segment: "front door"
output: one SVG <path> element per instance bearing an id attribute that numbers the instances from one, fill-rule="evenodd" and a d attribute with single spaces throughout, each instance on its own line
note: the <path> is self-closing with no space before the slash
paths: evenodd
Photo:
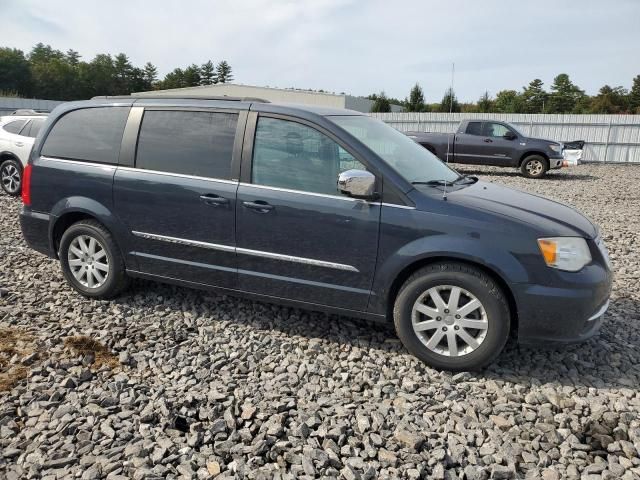
<path id="1" fill-rule="evenodd" d="M 238 122 L 238 112 L 146 109 L 142 118 L 134 167 L 119 167 L 114 178 L 114 196 L 116 212 L 129 230 L 132 251 L 126 252 L 136 260 L 141 272 L 158 276 L 229 288 L 236 287 L 235 236 L 234 229 L 237 180 L 232 180 L 231 170 L 235 139 Z"/>
<path id="2" fill-rule="evenodd" d="M 489 122 L 483 122 L 483 129 L 482 142 L 478 147 L 478 151 L 482 156 L 486 164 L 490 165 L 505 166 L 511 166 L 513 161 L 512 156 L 514 149 L 514 144 L 515 140 L 505 138 L 504 135 L 512 131 L 507 127 L 501 123 Z"/>
<path id="3" fill-rule="evenodd" d="M 238 275 L 239 288 L 248 292 L 361 311 L 366 310 L 376 263 L 381 203 L 353 199 L 340 194 L 337 189 L 337 176 L 342 170 L 367 168 L 325 132 L 308 123 L 261 115 L 258 119 L 253 146 L 252 162 L 243 162 L 243 177 L 250 181 L 239 185 L 236 210 Z M 247 178 L 244 170 L 247 166 L 251 169 Z"/>

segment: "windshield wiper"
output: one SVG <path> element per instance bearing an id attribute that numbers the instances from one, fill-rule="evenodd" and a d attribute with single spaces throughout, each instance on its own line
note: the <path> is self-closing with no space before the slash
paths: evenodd
<path id="1" fill-rule="evenodd" d="M 478 182 L 478 177 L 472 176 L 460 175 L 457 179 L 451 181 L 449 180 L 441 179 L 425 181 L 416 181 L 410 182 L 414 185 L 439 185 L 446 186 L 444 185 L 465 184 L 470 184 Z"/>
<path id="2" fill-rule="evenodd" d="M 465 175 L 461 175 L 460 177 L 456 179 L 453 183 L 456 184 L 471 184 L 475 183 L 479 180 L 478 177 L 474 176 Z"/>
<path id="3" fill-rule="evenodd" d="M 439 180 L 419 181 L 415 181 L 411 182 L 413 186 L 414 185 L 449 185 L 453 184 L 453 181 L 449 181 L 442 179 L 437 179 Z"/>

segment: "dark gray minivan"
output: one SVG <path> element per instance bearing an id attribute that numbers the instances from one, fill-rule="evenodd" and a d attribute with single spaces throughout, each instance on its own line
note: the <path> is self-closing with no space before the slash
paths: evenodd
<path id="1" fill-rule="evenodd" d="M 562 204 L 458 174 L 408 137 L 379 121 L 353 111 L 307 106 L 280 105 L 254 99 L 214 98 L 152 98 L 110 97 L 63 104 L 53 112 L 37 138 L 23 180 L 21 223 L 24 238 L 32 248 L 59 260 L 68 284 L 87 297 L 112 297 L 124 289 L 132 276 L 221 291 L 347 315 L 392 322 L 407 349 L 431 366 L 451 370 L 480 369 L 497 357 L 511 333 L 523 342 L 581 341 L 598 332 L 612 286 L 609 259 L 597 228 L 580 213 Z"/>

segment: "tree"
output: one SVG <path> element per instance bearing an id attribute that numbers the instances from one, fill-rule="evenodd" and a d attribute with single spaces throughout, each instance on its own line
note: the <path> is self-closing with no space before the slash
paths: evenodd
<path id="1" fill-rule="evenodd" d="M 200 68 L 200 85 L 209 85 L 218 83 L 215 71 L 215 67 L 211 60 L 209 60 L 203 64 Z"/>
<path id="2" fill-rule="evenodd" d="M 173 71 L 167 74 L 162 82 L 161 87 L 163 89 L 182 88 L 186 86 L 184 78 L 184 71 L 179 68 L 175 68 Z"/>
<path id="3" fill-rule="evenodd" d="M 590 113 L 603 114 L 612 114 L 623 113 L 627 111 L 629 107 L 629 94 L 626 89 L 620 86 L 613 88 L 608 85 L 604 85 L 599 91 L 598 95 L 592 99 L 591 104 Z"/>
<path id="4" fill-rule="evenodd" d="M 554 82 L 551 87 L 552 92 L 549 97 L 549 107 L 547 110 L 548 113 L 572 113 L 583 99 L 585 96 L 585 92 L 574 84 L 572 82 L 567 74 L 563 73 L 555 77 Z"/>
<path id="5" fill-rule="evenodd" d="M 146 89 L 150 89 L 154 87 L 157 81 L 157 69 L 152 63 L 148 62 L 143 66 L 143 75 L 144 81 L 146 85 Z"/>
<path id="6" fill-rule="evenodd" d="M 634 78 L 631 90 L 629 94 L 629 108 L 631 113 L 640 114 L 640 75 L 638 75 Z"/>
<path id="7" fill-rule="evenodd" d="M 80 60 L 80 53 L 72 49 L 69 49 L 66 53 L 64 58 L 69 64 L 73 66 L 77 66 L 78 65 Z"/>
<path id="8" fill-rule="evenodd" d="M 185 69 L 183 75 L 185 86 L 190 87 L 195 86 L 199 86 L 201 83 L 200 67 L 194 64 L 192 64 Z"/>
<path id="9" fill-rule="evenodd" d="M 383 113 L 391 111 L 391 106 L 389 101 L 384 92 L 379 93 L 381 94 L 376 95 L 370 110 L 370 112 Z"/>
<path id="10" fill-rule="evenodd" d="M 216 71 L 216 77 L 218 83 L 227 83 L 232 82 L 234 78 L 232 74 L 232 70 L 230 65 L 224 60 L 223 60 L 217 64 Z"/>
<path id="11" fill-rule="evenodd" d="M 133 68 L 127 55 L 123 53 L 115 55 L 113 65 L 115 72 L 115 92 L 119 95 L 125 95 L 131 92 L 131 79 Z"/>
<path id="12" fill-rule="evenodd" d="M 477 103 L 477 111 L 481 113 L 488 113 L 492 111 L 493 107 L 493 101 L 490 96 L 488 91 L 485 92 L 480 98 Z"/>
<path id="13" fill-rule="evenodd" d="M 409 99 L 404 102 L 406 106 L 406 110 L 409 112 L 421 112 L 426 111 L 426 107 L 424 101 L 424 97 L 423 90 L 417 82 L 410 92 Z"/>
<path id="14" fill-rule="evenodd" d="M 0 91 L 7 92 L 14 92 L 24 95 L 31 95 L 32 82 L 30 66 L 24 54 L 21 50 L 8 48 L 0 48 Z"/>
<path id="15" fill-rule="evenodd" d="M 499 113 L 521 113 L 523 109 L 523 104 L 521 95 L 514 90 L 502 90 L 496 94 L 493 111 Z"/>
<path id="16" fill-rule="evenodd" d="M 533 79 L 526 88 L 524 87 L 521 99 L 522 99 L 523 113 L 544 113 L 544 107 L 547 102 L 548 94 L 544 89 L 542 80 L 538 79 Z"/>
<path id="17" fill-rule="evenodd" d="M 444 95 L 439 107 L 439 112 L 460 112 L 461 108 L 459 103 L 452 88 L 448 88 Z"/>

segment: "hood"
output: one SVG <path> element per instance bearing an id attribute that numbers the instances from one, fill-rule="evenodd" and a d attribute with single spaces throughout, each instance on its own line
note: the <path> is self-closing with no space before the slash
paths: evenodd
<path id="1" fill-rule="evenodd" d="M 462 206 L 494 213 L 528 224 L 541 231 L 542 234 L 550 236 L 578 236 L 586 238 L 594 238 L 597 234 L 597 229 L 588 218 L 576 210 L 566 205 L 546 198 L 488 182 L 479 181 L 468 187 L 453 191 L 448 194 L 448 201 Z"/>
<path id="2" fill-rule="evenodd" d="M 524 140 L 525 142 L 546 144 L 550 144 L 563 145 L 563 144 L 564 143 L 553 140 L 539 138 L 529 137 L 525 137 Z"/>

